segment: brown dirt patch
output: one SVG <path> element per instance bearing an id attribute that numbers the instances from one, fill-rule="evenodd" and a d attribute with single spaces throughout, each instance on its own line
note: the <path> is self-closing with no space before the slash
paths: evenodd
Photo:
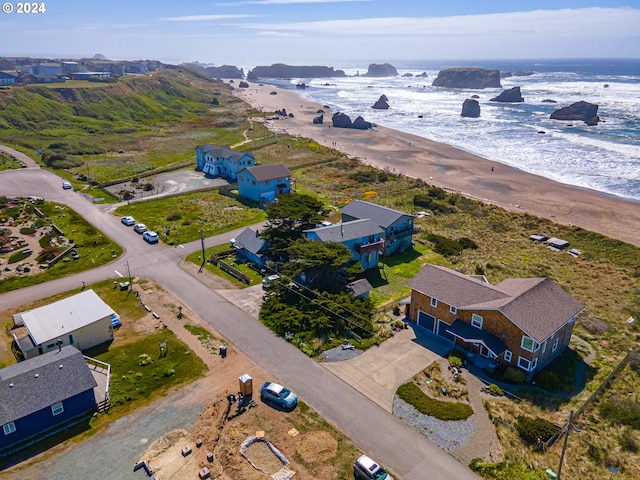
<path id="1" fill-rule="evenodd" d="M 337 439 L 327 431 L 318 431 L 316 432 L 309 432 L 302 437 L 299 448 L 296 450 L 305 463 L 314 464 L 312 463 L 324 462 L 334 458 L 337 452 L 338 444 Z"/>

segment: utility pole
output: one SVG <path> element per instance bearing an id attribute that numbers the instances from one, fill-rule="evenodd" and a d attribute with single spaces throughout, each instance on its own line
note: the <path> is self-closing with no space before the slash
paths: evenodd
<path id="1" fill-rule="evenodd" d="M 567 445 L 568 438 L 571 427 L 573 416 L 573 411 L 570 411 L 569 418 L 567 425 L 563 446 L 560 457 L 557 475 L 557 480 L 560 480 L 563 461 Z"/>
<path id="2" fill-rule="evenodd" d="M 198 272 L 198 273 L 202 273 L 204 265 L 206 261 L 205 253 L 205 249 L 204 236 L 203 229 L 200 229 L 201 240 L 202 252 L 202 263 Z"/>
<path id="3" fill-rule="evenodd" d="M 132 287 L 132 279 L 130 271 L 129 263 L 129 259 L 127 259 L 126 263 L 128 278 L 129 276 L 129 288 L 131 291 Z"/>

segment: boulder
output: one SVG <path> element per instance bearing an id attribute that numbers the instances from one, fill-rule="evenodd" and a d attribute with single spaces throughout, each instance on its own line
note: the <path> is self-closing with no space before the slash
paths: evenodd
<path id="1" fill-rule="evenodd" d="M 352 122 L 349 116 L 341 112 L 336 112 L 332 117 L 332 123 L 334 127 L 341 128 L 352 128 Z"/>
<path id="2" fill-rule="evenodd" d="M 428 77 L 427 73 L 423 71 L 421 74 L 417 75 L 416 76 L 416 77 L 420 77 L 424 78 Z"/>
<path id="3" fill-rule="evenodd" d="M 313 124 L 323 124 L 323 116 L 322 114 L 318 116 L 313 118 Z"/>
<path id="4" fill-rule="evenodd" d="M 549 118 L 559 120 L 583 120 L 588 126 L 596 125 L 600 120 L 597 114 L 598 110 L 598 105 L 589 103 L 584 101 L 580 101 L 566 107 L 554 111 Z"/>
<path id="5" fill-rule="evenodd" d="M 402 75 L 402 77 L 409 78 L 415 76 L 411 73 L 406 73 Z"/>
<path id="6" fill-rule="evenodd" d="M 306 89 L 307 87 L 308 86 L 304 83 L 298 83 L 300 84 L 296 84 L 296 88 L 301 89 Z"/>
<path id="7" fill-rule="evenodd" d="M 249 84 L 248 83 L 244 81 L 240 81 L 239 84 L 239 88 L 249 88 Z"/>
<path id="8" fill-rule="evenodd" d="M 472 89 L 495 88 L 501 88 L 500 79 L 500 70 L 491 70 L 479 68 L 452 68 L 440 71 L 437 78 L 433 81 L 432 86 L 452 88 L 467 88 Z"/>
<path id="9" fill-rule="evenodd" d="M 513 74 L 513 75 L 518 77 L 529 76 L 534 75 L 535 72 L 528 72 L 522 71 L 518 71 Z"/>
<path id="10" fill-rule="evenodd" d="M 370 64 L 367 73 L 363 76 L 370 77 L 382 77 L 397 76 L 398 74 L 397 69 L 393 65 L 386 63 L 382 64 Z"/>
<path id="11" fill-rule="evenodd" d="M 475 118 L 480 117 L 480 105 L 478 101 L 474 99 L 466 99 L 463 104 L 461 116 L 464 117 L 468 117 Z"/>
<path id="12" fill-rule="evenodd" d="M 274 64 L 270 66 L 255 66 L 247 75 L 247 80 L 254 80 L 258 78 L 319 78 L 342 77 L 346 76 L 344 70 L 334 70 L 333 67 L 321 66 L 294 66 L 283 64 Z"/>
<path id="13" fill-rule="evenodd" d="M 380 96 L 380 97 L 375 103 L 372 107 L 374 109 L 387 109 L 389 108 L 388 99 L 384 94 Z"/>
<path id="14" fill-rule="evenodd" d="M 514 87 L 508 90 L 504 90 L 501 94 L 493 98 L 489 101 L 504 102 L 524 102 L 524 98 L 521 95 L 520 87 Z"/>
<path id="15" fill-rule="evenodd" d="M 365 121 L 363 117 L 362 116 L 358 116 L 354 121 L 351 128 L 363 130 L 371 129 L 372 127 L 372 123 L 370 122 Z"/>
<path id="16" fill-rule="evenodd" d="M 271 90 L 270 95 L 277 95 L 277 92 L 276 91 L 272 91 Z"/>
<path id="17" fill-rule="evenodd" d="M 480 98 L 479 95 L 474 94 L 474 96 L 473 94 L 470 98 L 474 99 L 478 99 Z"/>
<path id="18" fill-rule="evenodd" d="M 556 103 L 558 102 L 552 99 L 545 99 L 541 101 L 544 103 Z"/>
<path id="19" fill-rule="evenodd" d="M 287 117 L 288 115 L 285 108 L 281 108 L 283 109 L 277 110 L 274 112 L 275 114 L 283 117 Z"/>
<path id="20" fill-rule="evenodd" d="M 508 78 L 513 76 L 513 73 L 511 72 L 501 72 L 500 75 L 501 78 Z"/>

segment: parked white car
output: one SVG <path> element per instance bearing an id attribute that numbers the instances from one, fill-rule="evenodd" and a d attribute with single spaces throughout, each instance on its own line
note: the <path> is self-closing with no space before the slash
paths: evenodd
<path id="1" fill-rule="evenodd" d="M 134 226 L 134 231 L 139 234 L 142 234 L 148 230 L 145 224 L 139 223 Z"/>
<path id="2" fill-rule="evenodd" d="M 125 216 L 121 218 L 121 223 L 127 226 L 131 226 L 135 225 L 136 222 L 134 218 L 130 216 Z"/>

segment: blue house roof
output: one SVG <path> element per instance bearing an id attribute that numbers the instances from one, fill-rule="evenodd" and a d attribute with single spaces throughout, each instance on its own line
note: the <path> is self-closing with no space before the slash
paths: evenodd
<path id="1" fill-rule="evenodd" d="M 355 200 L 341 208 L 341 212 L 352 217 L 360 219 L 371 219 L 378 225 L 384 228 L 388 227 L 403 216 L 407 216 L 412 217 L 412 215 L 386 207 L 365 201 Z"/>
<path id="2" fill-rule="evenodd" d="M 259 182 L 280 178 L 290 177 L 291 173 L 285 165 L 281 163 L 277 163 L 273 164 L 270 164 L 247 167 L 245 170 Z"/>
<path id="3" fill-rule="evenodd" d="M 238 160 L 246 155 L 253 157 L 253 152 L 239 152 L 235 151 L 228 146 L 217 146 L 209 144 L 203 144 L 197 147 L 202 151 L 210 154 L 215 157 L 228 158 L 232 158 Z"/>
<path id="4" fill-rule="evenodd" d="M 330 241 L 340 243 L 351 240 L 355 240 L 372 235 L 385 233 L 376 223 L 368 219 L 362 219 L 353 221 L 340 223 L 335 225 L 307 230 L 304 233 L 313 233 L 322 241 Z"/>
<path id="5" fill-rule="evenodd" d="M 97 385 L 80 351 L 72 346 L 66 346 L 61 349 L 40 355 L 0 370 L 0 426 L 24 417 L 93 388 Z"/>

